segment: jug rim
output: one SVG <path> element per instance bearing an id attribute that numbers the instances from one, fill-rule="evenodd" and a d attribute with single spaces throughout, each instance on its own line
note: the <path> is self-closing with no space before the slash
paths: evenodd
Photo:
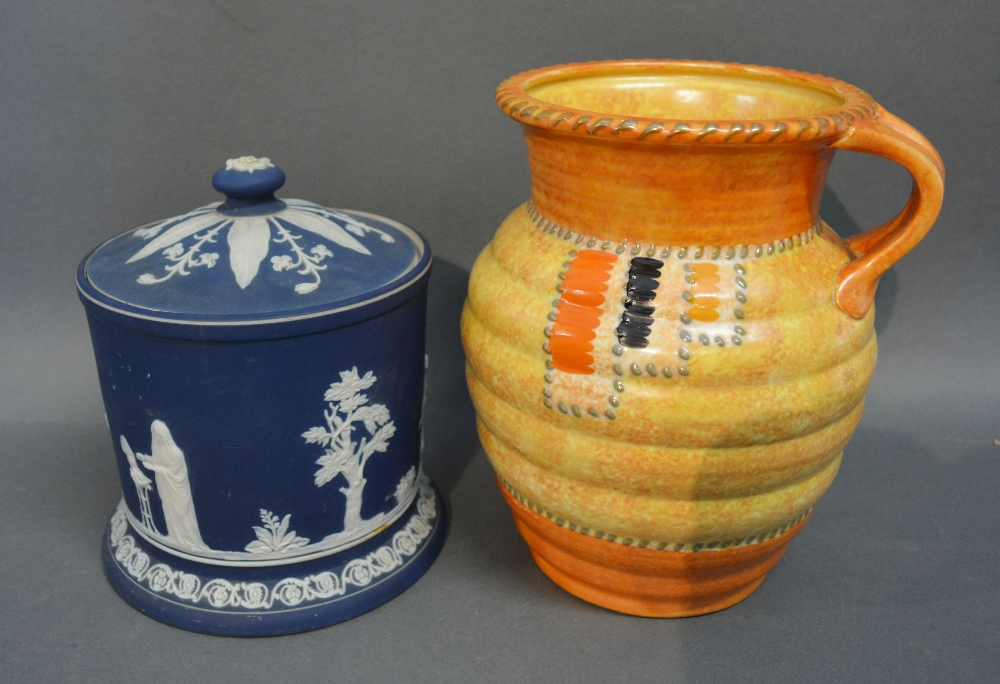
<path id="1" fill-rule="evenodd" d="M 556 133 L 587 137 L 654 143 L 693 144 L 754 144 L 811 142 L 839 138 L 857 121 L 878 118 L 877 106 L 873 98 L 864 91 L 848 83 L 821 75 L 767 66 L 693 60 L 611 60 L 572 63 L 534 69 L 512 76 L 501 83 L 496 92 L 496 103 L 505 114 L 523 125 Z M 821 92 L 842 101 L 835 106 L 794 116 L 775 118 L 715 118 L 683 119 L 604 112 L 546 100 L 531 94 L 532 90 L 551 83 L 600 78 L 633 78 L 644 75 L 682 75 L 705 79 L 724 77 L 750 79 Z"/>

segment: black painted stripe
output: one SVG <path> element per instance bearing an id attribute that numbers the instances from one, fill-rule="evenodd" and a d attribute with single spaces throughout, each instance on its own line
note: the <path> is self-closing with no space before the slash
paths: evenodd
<path id="1" fill-rule="evenodd" d="M 636 337 L 625 335 L 619 335 L 619 342 L 623 345 L 632 348 L 645 348 L 649 343 L 645 337 Z"/>
<path id="2" fill-rule="evenodd" d="M 626 300 L 625 305 L 626 311 L 639 315 L 650 316 L 654 312 L 655 308 L 652 306 L 631 300 Z"/>
<path id="3" fill-rule="evenodd" d="M 651 327 L 627 322 L 621 322 L 616 329 L 619 335 L 638 336 L 647 337 L 651 331 Z"/>
<path id="4" fill-rule="evenodd" d="M 653 322 L 652 315 L 656 308 L 650 303 L 655 299 L 663 262 L 658 260 L 644 257 L 636 257 L 631 260 L 626 289 L 627 299 L 625 303 L 625 310 L 622 314 L 621 321 L 616 330 L 620 344 L 632 348 L 646 348 L 649 343 L 648 339 Z"/>
<path id="5" fill-rule="evenodd" d="M 626 323 L 632 323 L 648 327 L 652 325 L 653 321 L 652 317 L 648 315 L 644 315 L 633 313 L 627 310 L 622 315 L 622 321 Z"/>
<path id="6" fill-rule="evenodd" d="M 648 290 L 630 287 L 626 291 L 627 297 L 630 299 L 645 303 L 652 301 L 656 296 L 655 292 Z"/>

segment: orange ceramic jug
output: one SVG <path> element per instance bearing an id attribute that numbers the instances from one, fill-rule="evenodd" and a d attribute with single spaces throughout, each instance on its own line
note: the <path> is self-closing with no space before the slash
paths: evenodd
<path id="1" fill-rule="evenodd" d="M 470 391 L 477 411 L 480 436 L 519 528 L 540 568 L 569 593 L 613 610 L 645 616 L 687 616 L 723 609 L 747 597 L 774 566 L 836 474 L 844 447 L 858 423 L 876 358 L 872 303 L 879 277 L 926 234 L 938 214 L 943 194 L 943 162 L 927 140 L 856 87 L 825 77 L 765 67 L 682 61 L 619 61 L 567 65 L 525 72 L 504 82 L 497 91 L 498 106 L 524 129 L 532 181 L 531 200 L 510 214 L 474 266 L 462 322 Z M 837 149 L 872 153 L 902 163 L 914 178 L 912 198 L 896 219 L 844 241 L 817 215 L 827 169 Z"/>

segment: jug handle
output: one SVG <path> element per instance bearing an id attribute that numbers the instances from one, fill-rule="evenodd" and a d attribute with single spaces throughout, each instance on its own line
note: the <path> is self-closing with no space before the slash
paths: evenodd
<path id="1" fill-rule="evenodd" d="M 908 170 L 913 180 L 911 195 L 904 209 L 892 219 L 873 229 L 850 238 L 846 242 L 855 258 L 841 270 L 836 284 L 835 299 L 840 309 L 857 318 L 863 317 L 870 309 L 880 277 L 919 242 L 931 228 L 941 208 L 944 186 L 944 167 L 941 157 L 927 139 L 910 125 L 878 106 L 875 117 L 855 121 L 844 135 L 832 144 L 833 148 L 874 154 L 898 163 Z"/>

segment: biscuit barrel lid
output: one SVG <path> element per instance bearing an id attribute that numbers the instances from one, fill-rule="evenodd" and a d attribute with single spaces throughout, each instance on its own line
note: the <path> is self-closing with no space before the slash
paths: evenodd
<path id="1" fill-rule="evenodd" d="M 107 315 L 134 319 L 128 324 L 160 334 L 192 335 L 192 325 L 198 338 L 269 337 L 343 325 L 379 314 L 413 295 L 416 285 L 426 281 L 431 259 L 428 243 L 412 229 L 386 218 L 363 212 L 329 208 L 307 201 L 274 196 L 285 182 L 285 173 L 267 158 L 246 156 L 228 160 L 212 177 L 212 186 L 226 197 L 186 213 L 139 227 L 101 244 L 81 263 L 77 282 L 82 295 Z"/>

